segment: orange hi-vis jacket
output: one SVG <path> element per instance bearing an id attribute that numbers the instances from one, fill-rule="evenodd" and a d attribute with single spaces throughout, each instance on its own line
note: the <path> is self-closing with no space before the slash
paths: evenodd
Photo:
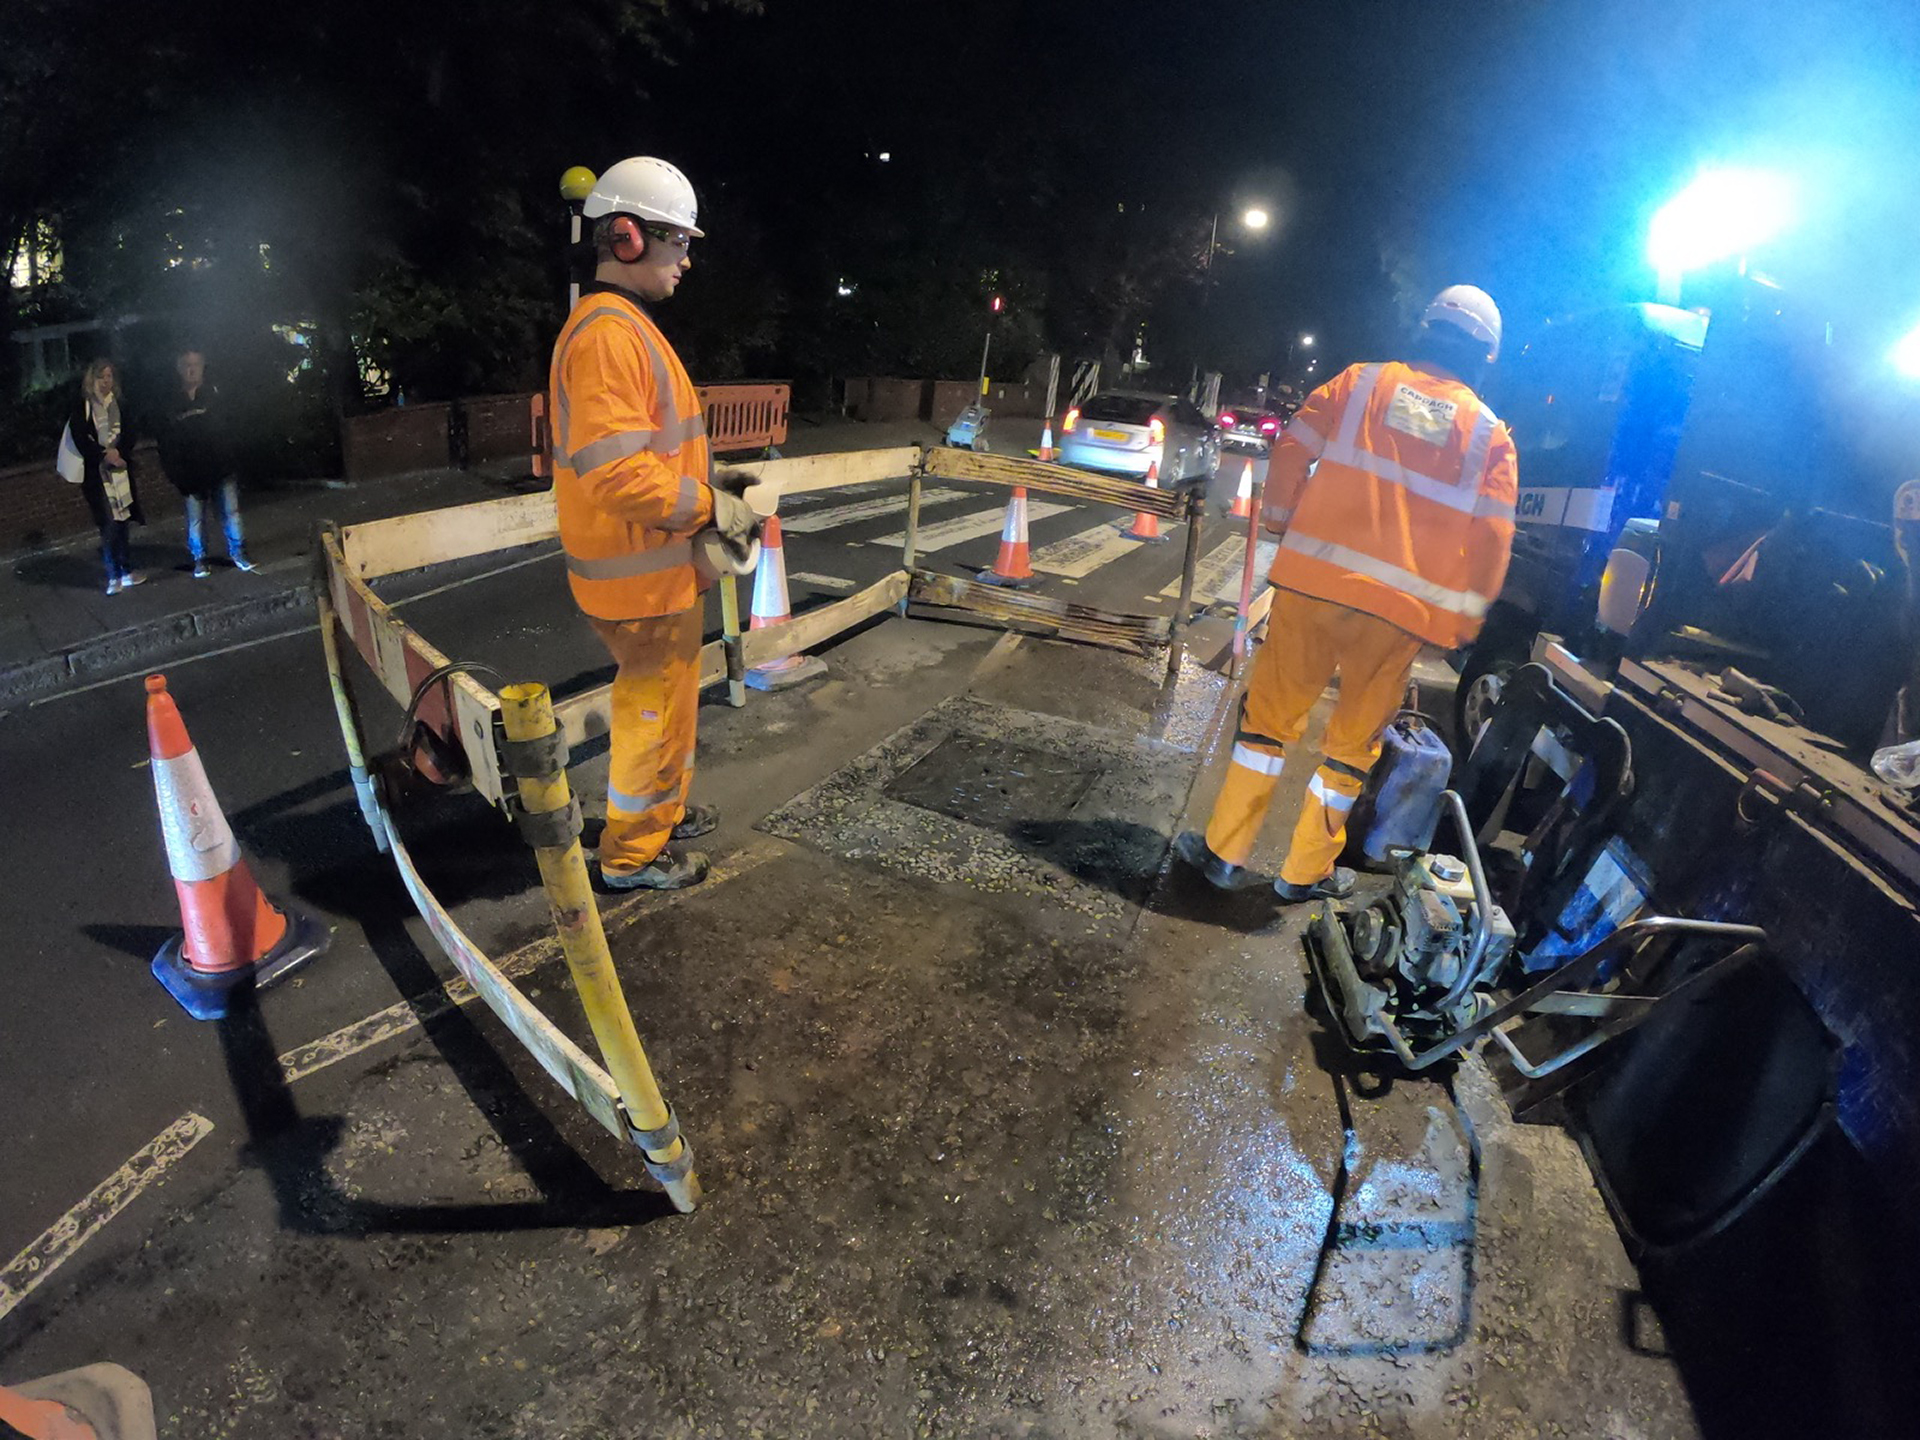
<path id="1" fill-rule="evenodd" d="M 696 603 L 700 587 L 692 560 L 691 535 L 711 521 L 710 456 L 702 407 L 691 380 L 669 343 L 630 292 L 603 285 L 583 292 L 556 341 L 550 373 L 549 411 L 553 428 L 555 493 L 559 530 L 573 594 L 586 615 L 620 622 L 679 613 Z"/>
<path id="2" fill-rule="evenodd" d="M 1283 536 L 1269 576 L 1274 585 L 1377 616 L 1431 643 L 1452 648 L 1474 639 L 1505 578 L 1513 540 L 1518 460 L 1509 430 L 1463 381 L 1420 365 L 1389 362 L 1352 366 L 1313 392 L 1290 422 L 1272 456 L 1263 507 L 1263 524 Z"/>

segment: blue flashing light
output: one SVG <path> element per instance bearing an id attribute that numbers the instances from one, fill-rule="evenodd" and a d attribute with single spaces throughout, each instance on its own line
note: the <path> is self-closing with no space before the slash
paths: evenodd
<path id="1" fill-rule="evenodd" d="M 1706 170 L 1655 214 L 1648 230 L 1648 257 L 1660 273 L 1680 273 L 1749 252 L 1786 229 L 1794 219 L 1795 197 L 1791 181 L 1778 173 L 1749 169 Z"/>
<path id="2" fill-rule="evenodd" d="M 1920 380 L 1920 325 L 1919 324 L 1897 343 L 1890 355 L 1891 362 L 1898 373 L 1906 378 Z"/>

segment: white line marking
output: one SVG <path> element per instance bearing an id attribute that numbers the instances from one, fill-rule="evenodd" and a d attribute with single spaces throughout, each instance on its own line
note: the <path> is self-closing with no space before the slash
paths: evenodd
<path id="1" fill-rule="evenodd" d="M 904 512 L 907 496 L 900 494 L 879 499 L 837 506 L 815 512 L 807 512 L 789 521 L 782 515 L 781 526 L 783 533 L 816 533 L 878 518 L 895 516 Z M 923 489 L 921 500 L 922 507 L 978 497 L 971 492 L 939 487 Z"/>
<path id="2" fill-rule="evenodd" d="M 1005 506 L 992 509 L 918 528 L 915 553 L 927 554 L 991 535 L 998 535 L 1004 528 Z M 1075 507 L 1071 505 L 1029 501 L 1028 510 L 1029 524 Z M 899 547 L 904 545 L 906 536 L 903 531 L 868 541 L 874 545 Z"/>
<path id="3" fill-rule="evenodd" d="M 397 608 L 552 558 L 561 552 L 556 548 L 388 603 Z M 315 623 L 166 662 L 165 668 L 170 672 L 186 666 L 285 639 L 317 632 L 319 624 Z M 29 708 L 55 703 L 105 687 L 144 678 L 147 671 L 142 669 L 129 674 L 102 680 L 30 701 Z"/>
<path id="4" fill-rule="evenodd" d="M 1031 566 L 1037 572 L 1080 579 L 1116 559 L 1140 552 L 1139 543 L 1125 538 L 1114 522 L 1103 523 L 1073 536 L 1050 544 L 1032 553 Z"/>
<path id="5" fill-rule="evenodd" d="M 1202 605 L 1220 602 L 1237 603 L 1245 549 L 1245 538 L 1243 534 L 1222 543 L 1209 552 L 1197 568 L 1193 593 Z M 1265 577 L 1278 550 L 1278 541 L 1261 540 L 1257 543 L 1253 595 L 1257 596 L 1268 587 Z M 1162 598 L 1177 598 L 1180 586 L 1177 579 L 1158 592 Z"/>
<path id="6" fill-rule="evenodd" d="M 806 583 L 815 587 L 834 591 L 849 592 L 856 588 L 857 581 L 805 571 L 795 571 L 789 577 L 790 581 L 796 583 Z"/>
<path id="7" fill-rule="evenodd" d="M 17 1255 L 0 1274 L 0 1318 L 4 1318 L 140 1194 L 164 1177 L 165 1173 L 215 1128 L 210 1120 L 191 1111 L 175 1121 L 118 1168 L 87 1197 Z"/>
<path id="8" fill-rule="evenodd" d="M 454 976 L 439 989 L 407 1001 L 401 1001 L 323 1037 L 291 1049 L 279 1058 L 284 1081 L 289 1085 L 374 1046 L 408 1033 L 479 997 L 467 980 Z M 716 863 L 699 891 L 710 892 L 715 887 L 759 867 L 788 849 L 784 842 L 761 842 Z M 558 938 L 550 936 L 531 942 L 498 961 L 496 968 L 510 980 L 517 980 L 548 961 L 563 957 Z M 638 895 L 602 908 L 602 925 L 608 935 L 636 923 L 661 902 L 671 902 L 681 891 L 655 895 Z"/>

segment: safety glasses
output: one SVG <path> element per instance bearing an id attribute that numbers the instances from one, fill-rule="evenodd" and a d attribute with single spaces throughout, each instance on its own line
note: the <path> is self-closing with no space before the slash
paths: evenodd
<path id="1" fill-rule="evenodd" d="M 642 223 L 641 228 L 648 237 L 665 245 L 683 255 L 689 252 L 693 237 L 671 227 Z"/>

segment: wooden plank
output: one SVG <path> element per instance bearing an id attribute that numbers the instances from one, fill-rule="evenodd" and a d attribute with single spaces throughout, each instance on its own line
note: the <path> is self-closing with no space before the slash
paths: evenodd
<path id="1" fill-rule="evenodd" d="M 345 564 L 339 539 L 328 533 L 321 540 L 328 590 L 346 635 L 388 694 L 404 709 L 420 677 L 450 660 L 403 620 Z M 496 805 L 502 804 L 504 789 L 492 730 L 500 702 L 493 692 L 471 675 L 459 673 L 442 682 L 437 693 L 424 700 L 417 715 L 444 740 L 464 754 L 475 789 Z"/>
<path id="2" fill-rule="evenodd" d="M 557 538 L 556 507 L 551 490 L 419 512 L 346 527 L 342 532 L 342 551 L 348 567 L 361 578 L 373 578 Z"/>
<path id="3" fill-rule="evenodd" d="M 1184 515 L 1188 492 L 1148 486 L 1132 481 L 1024 458 L 977 453 L 939 446 L 925 451 L 924 473 L 1049 493 L 1087 502 L 1107 504 L 1131 512 L 1148 512 L 1165 519 L 1176 520 Z"/>
<path id="4" fill-rule="evenodd" d="M 746 664 L 750 669 L 811 648 L 897 605 L 908 594 L 909 574 L 903 570 L 892 573 L 863 590 L 779 624 L 747 632 L 743 640 Z"/>
<path id="5" fill-rule="evenodd" d="M 1170 623 L 1166 617 L 1135 615 L 1106 611 L 1037 594 L 981 585 L 962 578 L 915 570 L 908 596 L 915 603 L 966 612 L 1009 625 L 1030 626 L 1046 633 L 1145 655 L 1169 641 Z"/>
<path id="6" fill-rule="evenodd" d="M 915 471 L 921 451 L 916 445 L 877 450 L 847 452 L 743 462 L 735 468 L 758 475 L 763 483 L 774 484 L 783 496 L 854 486 L 889 479 L 905 479 Z"/>

